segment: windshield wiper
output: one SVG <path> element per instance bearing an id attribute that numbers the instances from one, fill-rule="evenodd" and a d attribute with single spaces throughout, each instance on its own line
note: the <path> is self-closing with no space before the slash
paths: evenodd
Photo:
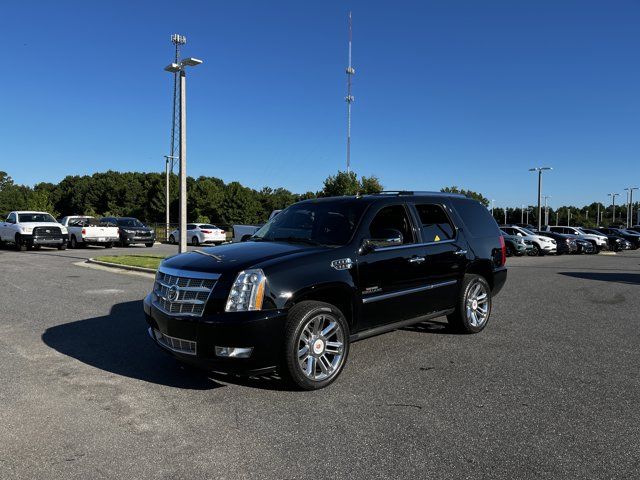
<path id="1" fill-rule="evenodd" d="M 318 242 L 307 238 L 299 237 L 290 236 L 286 237 L 276 237 L 271 240 L 274 241 L 281 241 L 295 243 L 302 243 L 315 246 L 322 245 Z"/>

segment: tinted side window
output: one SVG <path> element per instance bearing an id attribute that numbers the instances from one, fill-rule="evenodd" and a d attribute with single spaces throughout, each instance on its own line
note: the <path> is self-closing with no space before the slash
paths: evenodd
<path id="1" fill-rule="evenodd" d="M 192 230 L 196 229 L 196 226 L 193 224 L 187 224 L 187 230 Z"/>
<path id="2" fill-rule="evenodd" d="M 475 237 L 482 237 L 499 236 L 498 226 L 495 220 L 491 215 L 487 208 L 482 205 L 477 201 L 463 198 L 450 198 L 455 209 L 463 221 L 469 233 Z"/>
<path id="3" fill-rule="evenodd" d="M 403 244 L 409 244 L 414 243 L 413 232 L 411 227 L 411 223 L 404 205 L 391 205 L 383 208 L 376 214 L 369 227 L 370 238 L 386 238 L 385 230 L 397 230 L 402 234 L 403 240 Z"/>
<path id="4" fill-rule="evenodd" d="M 420 221 L 422 225 L 423 241 L 430 242 L 453 239 L 455 230 L 446 213 L 440 205 L 430 204 L 419 204 L 415 206 L 419 216 Z"/>
<path id="5" fill-rule="evenodd" d="M 11 213 L 7 218 L 7 222 L 15 224 L 16 222 L 16 215 L 15 213 Z"/>

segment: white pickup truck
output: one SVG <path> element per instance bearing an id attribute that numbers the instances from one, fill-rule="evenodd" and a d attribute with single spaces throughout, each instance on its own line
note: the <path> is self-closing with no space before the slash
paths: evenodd
<path id="1" fill-rule="evenodd" d="M 233 225 L 233 242 L 241 242 L 246 240 L 258 231 L 263 225 Z M 270 220 L 283 210 L 275 210 L 270 213 L 269 220 Z"/>
<path id="2" fill-rule="evenodd" d="M 68 216 L 63 218 L 60 222 L 63 226 L 67 227 L 69 234 L 69 247 L 74 248 L 83 247 L 89 245 L 94 245 L 103 246 L 110 249 L 119 239 L 119 229 L 115 226 L 110 226 L 91 216 Z"/>
<path id="3" fill-rule="evenodd" d="M 63 225 L 59 224 L 53 216 L 46 212 L 22 211 L 15 211 L 10 213 L 4 221 L 0 223 L 0 245 L 6 242 L 13 244 L 18 251 L 24 251 L 28 249 L 38 249 L 43 246 L 57 248 L 63 251 L 67 246 L 67 230 Z"/>

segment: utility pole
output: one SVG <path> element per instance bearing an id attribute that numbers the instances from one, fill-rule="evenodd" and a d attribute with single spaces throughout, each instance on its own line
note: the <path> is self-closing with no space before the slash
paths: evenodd
<path id="1" fill-rule="evenodd" d="M 351 12 L 349 12 L 348 19 L 348 67 L 346 68 L 347 80 L 347 95 L 345 98 L 347 105 L 347 134 L 346 157 L 346 165 L 347 173 L 350 173 L 351 165 L 350 157 L 351 135 L 351 105 L 354 100 L 354 98 L 351 93 L 352 85 L 352 77 L 355 73 L 355 70 L 352 65 L 352 17 Z"/>
<path id="2" fill-rule="evenodd" d="M 524 207 L 525 207 L 523 203 L 521 206 L 521 224 L 524 224 Z"/>
<path id="3" fill-rule="evenodd" d="M 507 222 L 507 208 L 505 205 L 504 214 L 505 219 L 504 223 L 506 226 Z"/>
<path id="4" fill-rule="evenodd" d="M 529 222 L 529 210 L 530 210 L 528 206 L 526 209 L 526 223 L 528 226 Z"/>
<path id="5" fill-rule="evenodd" d="M 187 58 L 177 63 L 173 63 L 164 68 L 165 70 L 172 73 L 179 73 L 180 111 L 179 174 L 180 197 L 179 202 L 179 253 L 183 253 L 187 251 L 187 234 L 186 230 L 187 220 L 187 206 L 186 143 L 186 67 L 193 67 L 201 64 L 203 61 L 195 58 Z"/>
<path id="6" fill-rule="evenodd" d="M 597 206 L 596 224 L 596 227 L 600 227 L 600 205 L 598 201 Z"/>
<path id="7" fill-rule="evenodd" d="M 613 209 L 612 216 L 612 224 L 616 223 L 615 222 L 616 217 L 615 204 L 615 197 L 620 195 L 618 194 L 620 193 L 608 193 L 607 195 L 611 197 L 612 197 L 612 211 Z"/>
<path id="8" fill-rule="evenodd" d="M 537 201 L 538 223 L 538 230 L 542 229 L 541 228 L 541 191 L 542 175 L 543 171 L 548 170 L 552 170 L 552 167 L 536 167 L 529 169 L 529 171 L 538 173 L 538 194 Z"/>
<path id="9" fill-rule="evenodd" d="M 567 209 L 567 226 L 570 226 L 571 211 L 569 206 Z"/>

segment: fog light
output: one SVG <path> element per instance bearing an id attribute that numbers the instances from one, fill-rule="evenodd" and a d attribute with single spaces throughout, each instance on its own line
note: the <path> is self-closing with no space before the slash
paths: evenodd
<path id="1" fill-rule="evenodd" d="M 215 352 L 216 356 L 222 357 L 235 358 L 249 358 L 252 353 L 253 347 L 244 348 L 230 347 L 225 347 L 215 346 Z"/>

